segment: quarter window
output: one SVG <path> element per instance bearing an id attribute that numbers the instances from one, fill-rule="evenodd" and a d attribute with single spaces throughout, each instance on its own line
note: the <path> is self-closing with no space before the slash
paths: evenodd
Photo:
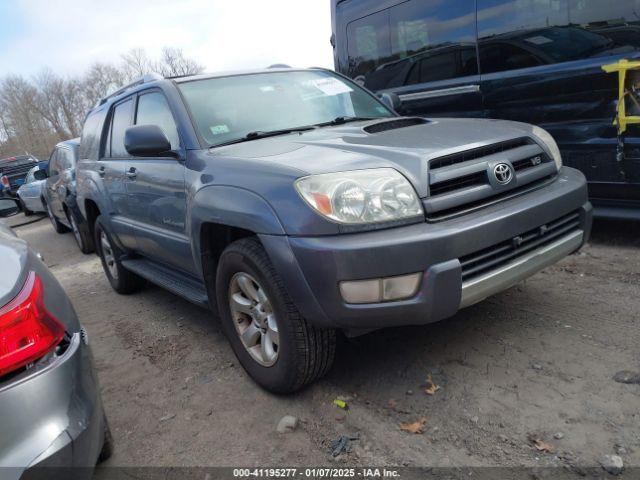
<path id="1" fill-rule="evenodd" d="M 179 139 L 176 124 L 166 99 L 162 93 L 158 92 L 152 92 L 141 95 L 138 100 L 138 107 L 137 112 L 136 125 L 156 125 L 162 129 L 170 142 L 172 150 L 179 149 Z"/>
<path id="2" fill-rule="evenodd" d="M 113 113 L 110 138 L 110 149 L 109 156 L 113 158 L 123 158 L 130 157 L 124 146 L 124 137 L 125 131 L 131 124 L 133 104 L 132 99 L 129 99 L 115 106 Z"/>

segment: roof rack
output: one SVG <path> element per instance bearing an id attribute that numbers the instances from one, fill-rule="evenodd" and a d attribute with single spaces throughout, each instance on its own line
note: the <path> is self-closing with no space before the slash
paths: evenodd
<path id="1" fill-rule="evenodd" d="M 150 73 L 138 78 L 132 82 L 124 86 L 112 93 L 104 97 L 100 100 L 96 106 L 102 105 L 109 99 L 117 96 L 121 94 L 134 87 L 147 83 L 164 79 L 164 77 L 156 73 Z"/>

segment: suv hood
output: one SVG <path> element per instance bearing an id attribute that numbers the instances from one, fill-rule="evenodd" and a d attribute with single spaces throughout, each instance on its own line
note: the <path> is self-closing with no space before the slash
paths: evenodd
<path id="1" fill-rule="evenodd" d="M 340 126 L 319 128 L 315 130 L 261 139 L 212 149 L 210 154 L 229 158 L 271 162 L 300 171 L 300 176 L 343 171 L 384 167 L 392 167 L 404 174 L 412 183 L 420 197 L 425 197 L 428 187 L 428 161 L 435 158 L 524 136 L 534 137 L 531 125 L 499 120 L 475 119 L 430 119 L 427 123 L 405 127 L 389 129 L 378 133 L 366 133 L 365 128 L 369 126 L 399 120 L 395 117 L 388 119 L 350 123 Z"/>

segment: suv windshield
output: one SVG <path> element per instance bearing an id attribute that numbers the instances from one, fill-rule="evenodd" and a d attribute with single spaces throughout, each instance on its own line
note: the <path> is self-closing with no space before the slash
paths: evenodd
<path id="1" fill-rule="evenodd" d="M 352 118 L 382 118 L 394 116 L 392 112 L 362 88 L 327 71 L 311 70 L 303 71 L 270 72 L 190 81 L 178 84 L 191 111 L 196 127 L 209 146 L 215 146 L 246 138 L 256 138 L 255 133 L 283 131 L 333 122 L 340 123 Z"/>

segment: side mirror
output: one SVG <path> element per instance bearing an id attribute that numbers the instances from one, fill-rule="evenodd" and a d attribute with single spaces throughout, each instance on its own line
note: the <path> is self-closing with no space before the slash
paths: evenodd
<path id="1" fill-rule="evenodd" d="M 128 153 L 133 156 L 146 157 L 154 157 L 163 154 L 168 154 L 171 150 L 171 144 L 162 130 L 156 125 L 139 125 L 130 127 L 125 130 L 124 142 L 125 148 Z"/>
<path id="2" fill-rule="evenodd" d="M 399 96 L 396 93 L 390 92 L 386 93 L 383 93 L 379 95 L 380 100 L 388 107 L 395 112 L 401 107 L 402 103 Z"/>
<path id="3" fill-rule="evenodd" d="M 16 201 L 9 199 L 0 199 L 0 218 L 5 218 L 16 214 L 20 211 L 20 207 Z"/>
<path id="4" fill-rule="evenodd" d="M 36 180 L 44 180 L 48 178 L 48 175 L 46 170 L 40 169 L 41 170 L 37 170 L 33 173 L 35 181 Z"/>

